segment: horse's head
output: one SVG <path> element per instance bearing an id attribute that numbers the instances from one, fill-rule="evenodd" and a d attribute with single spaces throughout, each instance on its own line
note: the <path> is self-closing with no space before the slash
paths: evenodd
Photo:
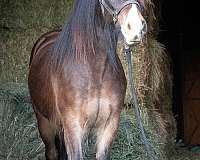
<path id="1" fill-rule="evenodd" d="M 146 22 L 141 13 L 144 7 L 144 1 L 142 0 L 100 0 L 101 3 L 104 9 L 106 9 L 113 17 L 114 21 L 117 21 L 118 23 L 121 27 L 121 31 L 124 37 L 125 41 L 128 45 L 133 45 L 131 44 L 137 43 L 141 41 L 144 35 L 147 31 L 147 26 Z"/>

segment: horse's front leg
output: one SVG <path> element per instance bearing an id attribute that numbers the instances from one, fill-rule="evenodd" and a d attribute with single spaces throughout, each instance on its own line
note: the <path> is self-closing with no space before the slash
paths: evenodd
<path id="1" fill-rule="evenodd" d="M 68 160 L 83 160 L 82 151 L 82 145 L 81 147 L 82 141 L 82 128 L 81 128 L 77 117 L 75 118 L 69 118 L 71 114 L 72 115 L 74 114 L 72 113 L 68 113 L 65 117 L 68 117 L 66 118 L 65 118 L 63 128 L 64 126 L 64 134 L 65 146 L 67 150 Z"/>
<path id="2" fill-rule="evenodd" d="M 97 146 L 96 159 L 99 160 L 106 160 L 108 158 L 109 152 L 110 149 L 115 137 L 117 130 L 119 126 L 120 115 L 120 111 L 115 111 L 117 112 L 111 112 L 105 124 L 105 126 L 101 127 L 100 128 L 97 133 Z"/>
<path id="3" fill-rule="evenodd" d="M 38 112 L 37 112 L 35 108 L 36 118 L 37 116 L 38 127 L 40 134 L 41 137 L 45 145 L 45 152 L 46 160 L 58 160 L 59 158 L 58 152 L 56 148 L 55 141 L 55 132 L 51 124 L 48 119 L 47 119 Z"/>

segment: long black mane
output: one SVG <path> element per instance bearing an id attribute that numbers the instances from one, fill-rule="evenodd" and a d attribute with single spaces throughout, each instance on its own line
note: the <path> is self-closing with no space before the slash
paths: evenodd
<path id="1" fill-rule="evenodd" d="M 95 56 L 98 52 L 99 42 L 101 42 L 101 47 L 104 47 L 110 63 L 115 69 L 117 69 L 118 63 L 116 52 L 116 48 L 117 42 L 116 36 L 114 32 L 114 26 L 113 22 L 105 20 L 105 18 L 102 12 L 99 0 L 76 0 L 72 11 L 68 21 L 64 26 L 54 46 L 53 51 L 51 54 L 52 61 L 51 59 L 52 66 L 53 64 L 56 69 L 61 69 L 66 59 L 70 63 L 77 61 L 83 61 L 81 60 L 87 61 L 88 57 Z"/>

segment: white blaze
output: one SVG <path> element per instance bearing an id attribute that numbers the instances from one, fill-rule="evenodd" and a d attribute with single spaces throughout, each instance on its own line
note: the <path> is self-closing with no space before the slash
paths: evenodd
<path id="1" fill-rule="evenodd" d="M 123 24 L 121 26 L 121 31 L 127 43 L 128 44 L 132 44 L 136 41 L 141 41 L 142 37 L 142 28 L 143 28 L 141 15 L 139 15 L 138 9 L 136 4 L 132 4 L 131 8 L 128 13 L 127 17 L 125 18 Z"/>

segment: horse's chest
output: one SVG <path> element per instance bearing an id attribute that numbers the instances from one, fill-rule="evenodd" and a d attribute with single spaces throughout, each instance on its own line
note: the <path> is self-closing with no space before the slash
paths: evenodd
<path id="1" fill-rule="evenodd" d="M 87 129 L 92 127 L 97 128 L 99 128 L 101 124 L 106 124 L 106 123 L 109 119 L 109 117 L 117 112 L 120 112 L 122 107 L 122 105 L 121 107 L 122 102 L 119 102 L 123 99 L 118 99 L 116 95 L 113 94 L 113 95 L 109 97 L 106 95 L 101 95 L 89 98 L 87 102 L 88 103 L 86 103 L 80 107 L 81 112 L 78 113 L 82 113 L 79 116 L 80 123 L 82 128 L 86 129 L 87 132 Z"/>
<path id="2" fill-rule="evenodd" d="M 104 82 L 99 86 L 97 86 L 92 89 L 89 91 L 87 96 L 85 96 L 83 101 L 85 102 L 83 107 L 89 117 L 94 117 L 94 115 L 96 115 L 98 119 L 103 119 L 105 118 L 113 112 L 117 110 L 122 107 L 123 102 L 125 95 L 125 90 L 126 86 L 124 81 L 124 83 L 122 83 L 119 81 L 112 80 L 108 81 L 108 80 Z"/>

